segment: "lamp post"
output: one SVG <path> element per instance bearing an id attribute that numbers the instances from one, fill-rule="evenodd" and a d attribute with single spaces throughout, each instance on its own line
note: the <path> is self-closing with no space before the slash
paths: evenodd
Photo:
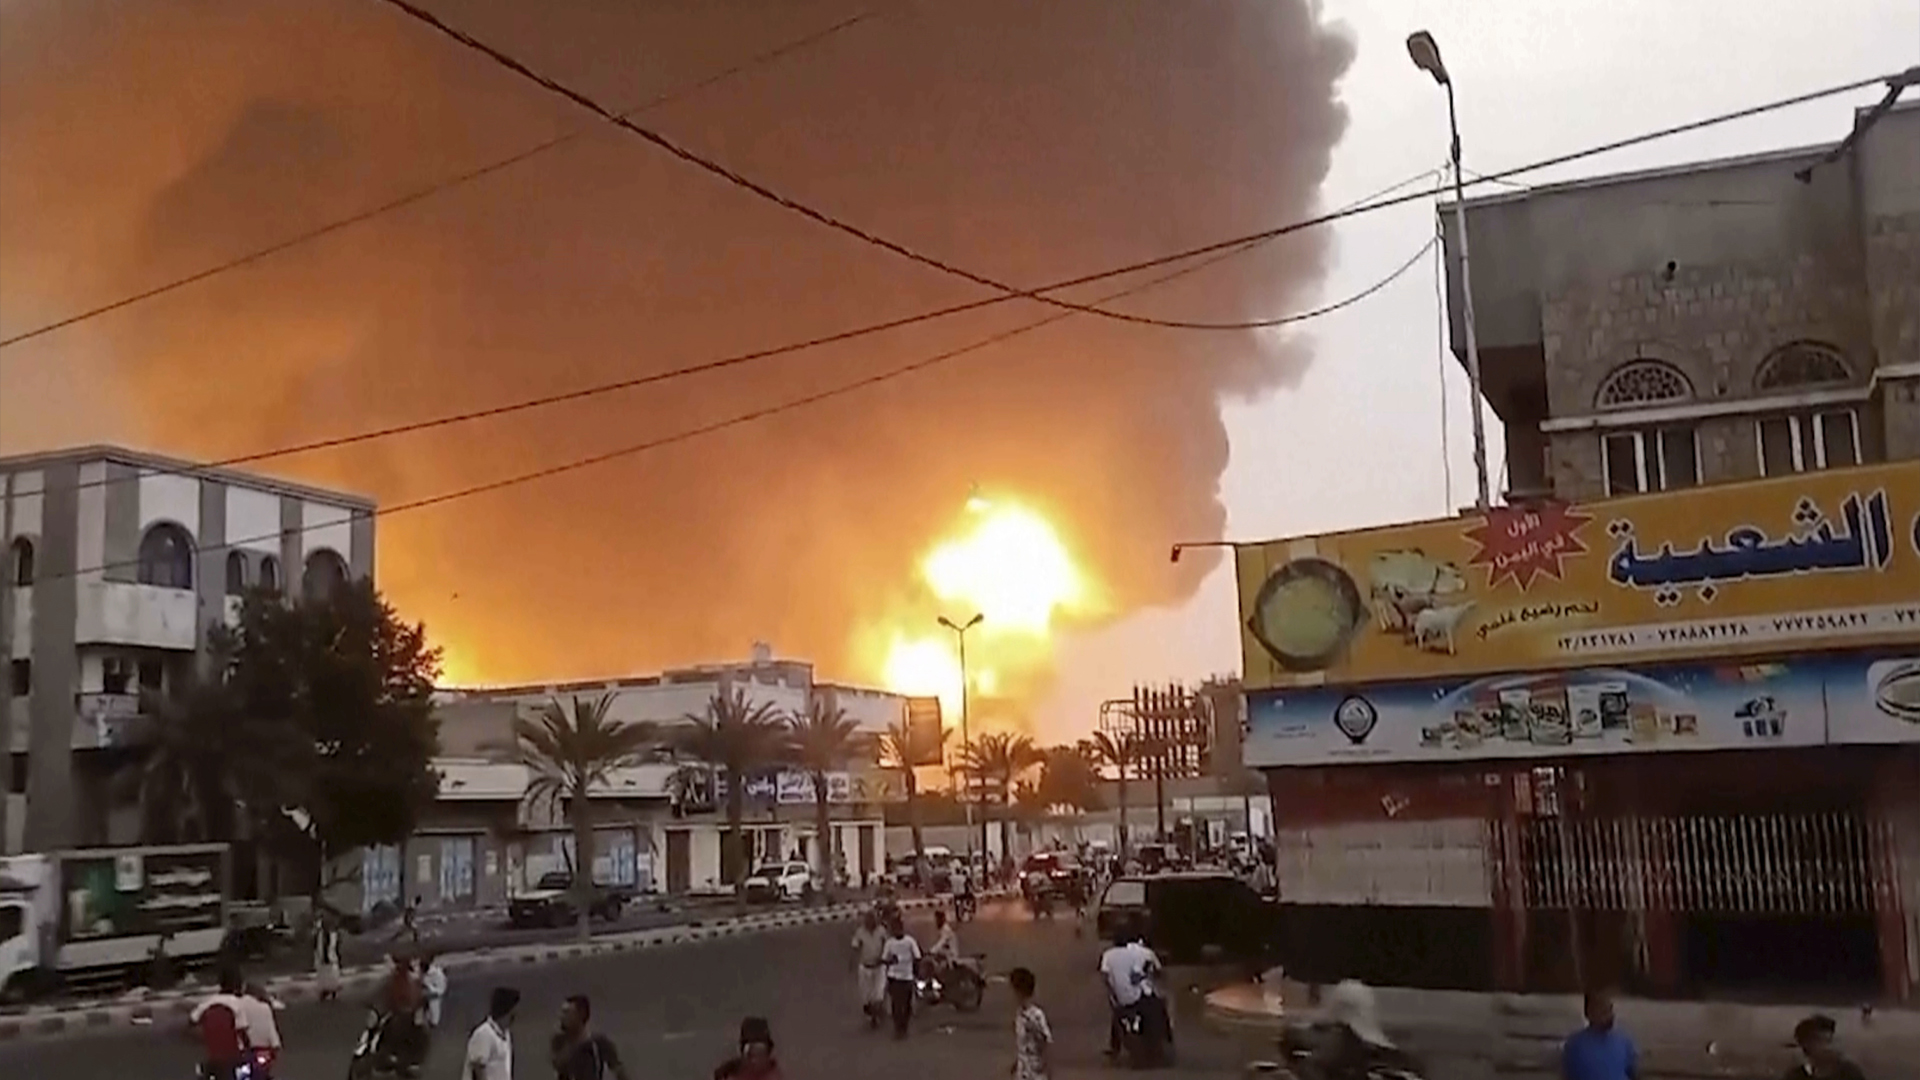
<path id="1" fill-rule="evenodd" d="M 976 613 L 962 625 L 943 615 L 938 617 L 939 624 L 955 633 L 957 641 L 961 683 L 960 721 L 962 732 L 963 767 L 961 771 L 963 780 L 963 805 L 968 836 L 968 874 L 973 874 L 972 862 L 974 817 L 970 786 L 964 755 L 970 751 L 970 737 L 968 723 L 970 688 L 967 671 L 966 634 L 984 621 L 984 613 Z M 987 853 L 986 821 L 983 816 L 980 822 L 980 850 L 983 860 Z"/>
<path id="2" fill-rule="evenodd" d="M 1240 545 L 1234 541 L 1219 540 L 1211 541 L 1178 542 L 1172 545 L 1170 549 L 1170 563 L 1179 563 L 1184 552 L 1191 549 L 1220 548 L 1237 549 Z"/>
<path id="3" fill-rule="evenodd" d="M 1466 344 L 1466 363 L 1470 386 L 1470 403 L 1477 487 L 1476 508 L 1484 513 L 1490 507 L 1490 490 L 1482 400 L 1481 364 L 1477 343 L 1474 302 L 1470 273 L 1470 263 L 1461 148 L 1454 87 L 1436 41 L 1428 31 L 1420 30 L 1407 37 L 1407 48 L 1413 63 L 1431 76 L 1446 91 L 1450 134 L 1450 158 L 1453 170 L 1456 230 L 1458 234 L 1460 276 Z"/>

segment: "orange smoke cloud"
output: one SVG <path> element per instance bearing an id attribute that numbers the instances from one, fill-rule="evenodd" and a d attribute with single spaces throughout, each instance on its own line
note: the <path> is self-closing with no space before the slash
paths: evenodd
<path id="1" fill-rule="evenodd" d="M 1156 331 L 1081 316 L 874 389 L 638 457 L 382 522 L 379 577 L 392 597 L 447 644 L 454 673 L 493 681 L 583 676 L 740 655 L 757 638 L 841 677 L 954 686 L 934 616 L 983 609 L 976 691 L 1011 710 L 1046 686 L 1049 634 L 1187 598 L 1211 563 L 1165 564 L 1169 542 L 1218 536 L 1225 518 L 1215 486 L 1228 457 L 1219 400 L 1287 384 L 1305 357 L 1283 336 Z M 0 354 L 10 369 L 88 359 L 107 375 L 80 390 L 132 418 L 120 437 L 185 455 L 224 456 L 538 395 L 769 346 L 976 297 L 978 290 L 827 232 L 612 132 L 598 132 L 493 176 L 182 291 Z M 827 41 L 647 115 L 646 121 L 742 172 L 922 250 L 1009 282 L 1051 281 L 1308 215 L 1346 117 L 1334 91 L 1352 50 L 1306 0 L 1180 5 L 1143 0 L 896 6 Z M 343 0 L 284 5 L 152 0 L 127 11 L 83 3 L 9 6 L 0 38 L 0 325 L 12 332 L 203 267 L 540 141 L 583 116 L 375 4 Z M 852 380 L 1035 318 L 1032 305 L 1014 305 L 578 404 L 271 463 L 268 468 L 397 502 L 665 435 Z M 639 103 L 851 15 L 851 4 L 796 1 L 741 13 L 703 2 L 522 4 L 439 4 L 448 18 L 614 105 Z M 1323 235 L 1303 234 L 1119 304 L 1139 313 L 1214 319 L 1274 315 L 1309 303 L 1326 255 Z M 1061 553 L 1039 582 L 1000 578 L 1003 543 L 1032 556 L 1038 521 Z M 974 485 L 1022 511 L 975 535 L 961 509 Z M 52 440 L 82 421 L 54 416 L 8 432 L 9 444 Z"/>

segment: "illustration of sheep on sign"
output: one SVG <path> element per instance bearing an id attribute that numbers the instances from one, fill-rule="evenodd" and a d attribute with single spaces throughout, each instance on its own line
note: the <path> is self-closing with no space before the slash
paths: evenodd
<path id="1" fill-rule="evenodd" d="M 1417 548 L 1376 552 L 1370 566 L 1370 600 L 1379 628 L 1384 632 L 1401 634 L 1414 641 L 1416 620 L 1423 611 L 1444 605 L 1447 600 L 1465 591 L 1466 579 L 1455 565 L 1430 558 Z"/>
<path id="2" fill-rule="evenodd" d="M 1457 655 L 1456 635 L 1460 625 L 1474 605 L 1471 600 L 1462 603 L 1441 607 L 1429 607 L 1422 610 L 1415 616 L 1412 637 L 1415 647 L 1426 651 Z"/>

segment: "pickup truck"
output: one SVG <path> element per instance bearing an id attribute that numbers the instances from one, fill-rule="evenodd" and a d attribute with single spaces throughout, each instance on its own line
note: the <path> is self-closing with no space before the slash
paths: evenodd
<path id="1" fill-rule="evenodd" d="M 509 921 L 514 928 L 559 927 L 575 924 L 578 917 L 571 873 L 556 871 L 541 875 L 534 889 L 512 896 L 509 901 Z M 589 909 L 590 917 L 611 921 L 619 917 L 625 905 L 634 898 L 634 890 L 629 887 L 596 884 L 592 886 Z"/>

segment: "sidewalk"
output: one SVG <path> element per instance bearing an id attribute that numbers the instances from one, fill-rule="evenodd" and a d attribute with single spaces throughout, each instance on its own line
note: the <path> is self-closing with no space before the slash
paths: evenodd
<path id="1" fill-rule="evenodd" d="M 1644 1076 L 1651 1078 L 1774 1077 L 1794 1063 L 1790 1040 L 1792 1025 L 1809 1014 L 1822 1011 L 1839 1022 L 1839 1045 L 1873 1077 L 1920 1077 L 1920 1012 L 1905 1010 L 1844 1011 L 1807 1006 L 1755 1006 L 1716 1002 L 1657 1001 L 1626 998 L 1616 1004 L 1618 1023 L 1641 1047 Z M 1496 1073 L 1555 1076 L 1560 1042 L 1583 1023 L 1578 996 L 1516 995 L 1375 988 L 1383 1026 L 1420 1055 L 1438 1058 L 1486 1060 Z M 1258 983 L 1224 987 L 1206 996 L 1207 1022 L 1227 1030 L 1277 1030 L 1284 1017 L 1313 1015 L 1302 985 L 1282 982 L 1277 993 Z"/>
<path id="2" fill-rule="evenodd" d="M 527 944 L 444 954 L 442 961 L 450 976 L 498 968 L 686 944 L 772 930 L 852 920 L 869 907 L 868 901 L 857 901 L 821 907 L 755 913 L 710 919 L 694 918 L 678 925 L 610 933 L 585 942 Z M 61 1037 L 125 1027 L 184 1022 L 195 1001 L 207 993 L 206 986 L 156 993 L 137 990 L 116 999 L 30 1008 L 20 1013 L 0 1016 L 0 1042 Z M 316 1000 L 319 995 L 317 978 L 309 972 L 268 978 L 265 986 L 271 996 L 285 1005 Z M 385 963 L 357 965 L 343 971 L 342 996 L 368 992 L 386 975 Z M 906 911 L 930 910 L 946 903 L 942 898 L 901 900 L 899 905 Z"/>

